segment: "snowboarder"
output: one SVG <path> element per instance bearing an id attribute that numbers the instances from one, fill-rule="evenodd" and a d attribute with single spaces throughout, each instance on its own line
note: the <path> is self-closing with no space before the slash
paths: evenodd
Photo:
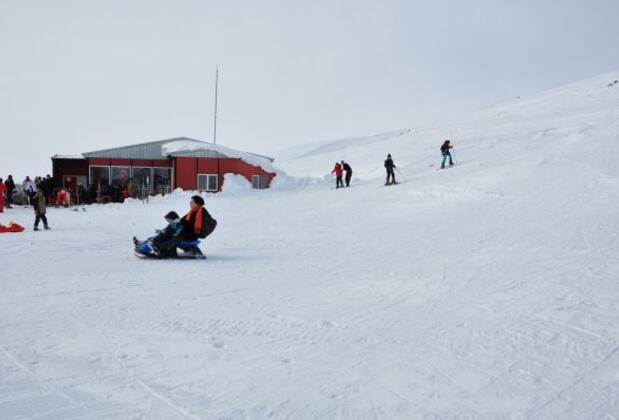
<path id="1" fill-rule="evenodd" d="M 191 198 L 190 203 L 190 211 L 180 220 L 179 224 L 182 228 L 178 235 L 172 237 L 164 242 L 154 243 L 153 250 L 155 255 L 168 254 L 177 248 L 178 244 L 185 242 L 192 242 L 198 240 L 198 238 L 205 238 L 211 234 L 215 229 L 217 225 L 217 221 L 212 217 L 204 207 L 204 199 L 200 196 L 196 195 Z"/>
<path id="2" fill-rule="evenodd" d="M 391 154 L 388 154 L 387 158 L 384 163 L 384 167 L 386 168 L 387 176 L 385 185 L 388 186 L 388 185 L 397 184 L 395 177 L 395 172 L 396 166 L 393 161 Z"/>
<path id="3" fill-rule="evenodd" d="M 0 179 L 0 213 L 3 213 L 4 209 L 5 201 L 5 194 L 7 193 L 7 189 L 1 177 Z"/>
<path id="4" fill-rule="evenodd" d="M 7 191 L 6 192 L 6 202 L 7 206 L 5 206 L 9 209 L 12 208 L 13 200 L 13 193 L 15 189 L 15 184 L 12 175 L 9 175 L 7 179 L 4 183 Z"/>
<path id="5" fill-rule="evenodd" d="M 343 169 L 341 164 L 337 161 L 334 168 L 331 173 L 336 175 L 336 189 L 343 188 L 344 186 L 342 178 L 343 173 Z"/>
<path id="6" fill-rule="evenodd" d="M 441 150 L 443 161 L 442 159 L 441 169 L 444 169 L 447 159 L 449 159 L 449 165 L 453 167 L 453 162 L 452 155 L 450 149 L 454 148 L 450 145 L 450 140 L 446 140 L 443 144 L 440 149 Z"/>
<path id="7" fill-rule="evenodd" d="M 350 184 L 353 172 L 351 166 L 343 160 L 342 159 L 341 164 L 341 165 L 344 171 L 346 172 L 345 177 L 345 183 L 346 187 L 350 187 Z"/>
<path id="8" fill-rule="evenodd" d="M 39 231 L 38 226 L 41 220 L 43 222 L 45 230 L 49 230 L 48 221 L 46 217 L 46 199 L 42 190 L 39 187 L 33 197 L 33 204 L 35 215 L 34 231 Z"/>

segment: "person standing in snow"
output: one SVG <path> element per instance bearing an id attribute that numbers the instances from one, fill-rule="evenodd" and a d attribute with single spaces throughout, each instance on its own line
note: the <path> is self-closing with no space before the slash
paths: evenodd
<path id="1" fill-rule="evenodd" d="M 27 175 L 25 179 L 22 183 L 23 199 L 23 203 L 26 208 L 29 205 L 33 205 L 36 187 L 34 183 Z"/>
<path id="2" fill-rule="evenodd" d="M 388 154 L 387 158 L 384 163 L 384 167 L 386 168 L 387 176 L 385 185 L 388 185 L 397 184 L 395 177 L 395 172 L 396 166 L 392 158 L 391 154 Z"/>
<path id="3" fill-rule="evenodd" d="M 446 140 L 440 148 L 442 156 L 442 160 L 441 169 L 444 169 L 447 159 L 449 159 L 449 165 L 453 167 L 453 161 L 450 149 L 454 148 L 450 145 L 450 140 Z"/>
<path id="4" fill-rule="evenodd" d="M 350 187 L 350 184 L 352 176 L 352 169 L 350 165 L 343 160 L 342 159 L 341 163 L 343 170 L 346 172 L 345 177 L 345 183 L 346 187 Z"/>
<path id="5" fill-rule="evenodd" d="M 1 177 L 0 179 L 0 213 L 3 213 L 4 211 L 5 200 L 5 196 L 7 192 L 7 189 Z"/>
<path id="6" fill-rule="evenodd" d="M 41 180 L 44 186 L 43 191 L 46 198 L 47 202 L 48 205 L 52 205 L 53 201 L 53 194 L 54 184 L 53 180 L 49 174 L 47 174 L 45 178 Z"/>
<path id="7" fill-rule="evenodd" d="M 43 222 L 45 230 L 49 230 L 48 221 L 46 217 L 46 199 L 42 190 L 38 188 L 33 198 L 33 204 L 35 215 L 34 231 L 39 231 L 38 226 L 41 220 Z"/>
<path id="8" fill-rule="evenodd" d="M 343 170 L 342 165 L 338 162 L 337 161 L 334 168 L 331 173 L 336 175 L 336 189 L 343 188 L 344 186 L 342 178 L 343 174 Z"/>
<path id="9" fill-rule="evenodd" d="M 13 193 L 15 189 L 15 184 L 12 175 L 8 175 L 8 177 L 4 184 L 6 188 L 7 209 L 13 208 L 11 206 L 13 203 Z"/>

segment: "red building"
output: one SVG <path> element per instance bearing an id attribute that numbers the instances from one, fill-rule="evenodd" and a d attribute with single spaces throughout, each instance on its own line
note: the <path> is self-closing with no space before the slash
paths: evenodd
<path id="1" fill-rule="evenodd" d="M 147 193 L 156 194 L 167 193 L 177 188 L 213 192 L 221 191 L 225 174 L 236 174 L 244 176 L 256 189 L 268 188 L 275 175 L 272 165 L 272 158 L 231 149 L 184 137 L 182 137 L 84 153 L 79 156 L 70 156 L 56 155 L 52 157 L 53 176 L 56 187 L 64 187 L 76 192 L 79 186 L 93 190 L 100 194 L 103 189 L 113 191 L 125 188 L 131 179 L 141 194 Z"/>

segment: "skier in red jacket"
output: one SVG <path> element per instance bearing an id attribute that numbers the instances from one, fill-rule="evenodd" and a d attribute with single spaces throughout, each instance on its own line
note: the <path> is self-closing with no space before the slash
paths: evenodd
<path id="1" fill-rule="evenodd" d="M 332 174 L 336 174 L 336 189 L 342 188 L 344 187 L 343 178 L 342 180 L 343 173 L 343 169 L 342 165 L 338 162 L 337 162 L 332 172 Z"/>

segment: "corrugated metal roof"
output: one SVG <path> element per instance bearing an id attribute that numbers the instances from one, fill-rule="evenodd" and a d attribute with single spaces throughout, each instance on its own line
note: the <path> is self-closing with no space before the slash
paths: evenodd
<path id="1" fill-rule="evenodd" d="M 51 157 L 52 160 L 56 159 L 69 160 L 84 160 L 85 158 L 81 155 L 59 155 L 57 154 Z"/>
<path id="2" fill-rule="evenodd" d="M 205 149 L 205 150 L 184 151 L 174 152 L 169 154 L 170 156 L 189 157 L 217 158 L 224 158 L 229 157 L 224 154 L 213 150 L 209 150 Z"/>
<path id="3" fill-rule="evenodd" d="M 215 150 L 209 150 L 209 145 L 217 147 L 209 143 L 186 137 L 173 138 L 142 143 L 120 147 L 100 150 L 83 153 L 83 157 L 91 158 L 128 159 L 162 159 L 168 156 L 199 157 L 214 158 L 218 157 L 225 158 L 229 156 Z M 162 146 L 167 143 L 176 142 L 179 141 L 186 141 L 204 144 L 204 148 L 199 150 L 177 151 L 168 155 L 162 154 Z M 250 153 L 248 154 L 274 162 L 272 158 Z"/>
<path id="4" fill-rule="evenodd" d="M 167 142 L 183 140 L 194 140 L 184 137 L 175 138 L 155 141 L 136 144 L 114 148 L 100 150 L 83 153 L 84 156 L 88 158 L 102 158 L 135 159 L 163 159 L 164 157 L 161 152 L 161 146 Z"/>

